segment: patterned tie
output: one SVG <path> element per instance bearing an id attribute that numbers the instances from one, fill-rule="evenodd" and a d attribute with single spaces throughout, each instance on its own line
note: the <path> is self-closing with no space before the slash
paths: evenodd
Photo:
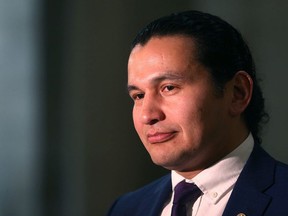
<path id="1" fill-rule="evenodd" d="M 186 203 L 190 201 L 192 204 L 192 206 L 197 199 L 202 193 L 202 192 L 196 185 L 192 183 L 188 183 L 184 180 L 179 183 L 176 186 L 174 190 L 174 197 L 172 211 L 171 216 L 187 216 L 186 209 Z"/>

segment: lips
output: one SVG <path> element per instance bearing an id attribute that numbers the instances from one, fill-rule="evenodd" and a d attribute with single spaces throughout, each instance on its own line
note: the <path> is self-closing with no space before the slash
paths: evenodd
<path id="1" fill-rule="evenodd" d="M 177 132 L 158 132 L 156 133 L 152 133 L 147 135 L 147 140 L 148 138 L 149 143 L 153 144 L 158 143 L 162 143 L 168 141 L 173 138 L 174 138 L 174 137 L 176 133 Z"/>

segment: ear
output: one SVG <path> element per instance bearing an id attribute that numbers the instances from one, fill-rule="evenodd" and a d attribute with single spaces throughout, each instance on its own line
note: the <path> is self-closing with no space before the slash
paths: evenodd
<path id="1" fill-rule="evenodd" d="M 247 107 L 248 106 L 252 96 L 253 86 L 253 81 L 251 77 L 247 72 L 243 71 L 238 71 L 234 76 L 232 80 L 232 98 L 230 110 L 230 114 L 233 116 L 237 116 L 244 112 Z"/>

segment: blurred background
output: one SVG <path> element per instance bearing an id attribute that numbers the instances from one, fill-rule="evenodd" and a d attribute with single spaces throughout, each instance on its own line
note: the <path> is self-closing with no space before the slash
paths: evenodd
<path id="1" fill-rule="evenodd" d="M 254 56 L 259 75 L 263 80 L 262 85 L 271 119 L 264 131 L 263 145 L 274 157 L 288 163 L 288 149 L 286 137 L 288 124 L 287 78 L 288 34 L 287 1 L 273 0 L 235 1 L 221 0 L 147 0 L 143 1 L 127 0 L 69 0 L 0 0 L 0 173 L 0 216 L 103 216 L 111 204 L 122 193 L 133 190 L 168 172 L 152 164 L 149 157 L 134 131 L 131 115 L 132 102 L 126 92 L 126 66 L 131 40 L 144 25 L 156 18 L 173 12 L 191 9 L 201 10 L 220 16 L 240 30 L 250 46 Z"/>

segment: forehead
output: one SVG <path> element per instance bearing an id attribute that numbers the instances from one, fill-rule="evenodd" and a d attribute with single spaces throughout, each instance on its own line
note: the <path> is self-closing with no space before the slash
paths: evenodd
<path id="1" fill-rule="evenodd" d="M 159 55 L 173 56 L 173 54 L 179 55 L 183 57 L 185 55 L 190 58 L 194 54 L 196 50 L 195 45 L 193 39 L 187 36 L 181 35 L 173 35 L 169 36 L 155 36 L 150 39 L 143 45 L 139 44 L 135 46 L 132 50 L 130 54 L 129 61 L 133 60 L 135 56 L 139 57 L 140 56 L 145 59 L 149 56 L 144 56 L 148 54 L 152 57 Z"/>
<path id="2" fill-rule="evenodd" d="M 196 48 L 193 40 L 186 36 L 178 35 L 173 36 L 169 36 L 153 37 L 144 45 L 136 45 L 132 51 L 129 58 L 128 65 L 128 77 L 135 75 L 133 74 L 141 75 L 141 73 L 145 73 L 146 75 L 149 70 L 156 72 L 158 69 L 158 72 L 163 71 L 169 72 L 174 71 L 180 72 L 185 70 L 192 65 L 199 64 L 196 59 L 195 52 Z"/>

